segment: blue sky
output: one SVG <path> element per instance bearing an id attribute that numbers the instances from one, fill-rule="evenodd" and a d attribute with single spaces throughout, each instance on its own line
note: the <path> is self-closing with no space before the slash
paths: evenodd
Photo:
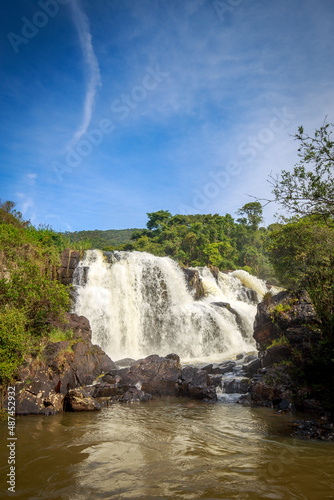
<path id="1" fill-rule="evenodd" d="M 234 217 L 237 209 L 253 199 L 248 196 L 270 198 L 269 175 L 292 167 L 297 161 L 297 144 L 292 137 L 301 123 L 309 133 L 319 127 L 327 114 L 329 121 L 334 121 L 334 2 L 330 0 L 282 0 L 275 2 L 260 0 L 49 0 L 12 0 L 1 5 L 0 68 L 1 105 L 0 198 L 17 202 L 17 208 L 35 225 L 49 223 L 56 231 L 144 227 L 147 220 L 146 213 L 164 209 L 174 213 L 229 213 Z M 264 210 L 266 224 L 272 223 L 277 207 L 270 205 Z"/>

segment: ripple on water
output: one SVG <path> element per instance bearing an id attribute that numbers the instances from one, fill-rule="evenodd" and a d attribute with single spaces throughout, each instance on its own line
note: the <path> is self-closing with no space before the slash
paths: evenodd
<path id="1" fill-rule="evenodd" d="M 19 473 L 20 498 L 60 498 L 68 500 L 102 499 L 185 499 L 189 500 L 210 499 L 277 499 L 281 500 L 334 498 L 333 468 L 334 448 L 333 443 L 311 443 L 290 438 L 286 431 L 286 417 L 276 415 L 271 410 L 244 408 L 238 405 L 222 403 L 211 404 L 177 399 L 168 399 L 145 404 L 115 405 L 98 413 L 66 414 L 50 418 L 23 418 L 18 421 L 17 434 L 19 443 L 17 464 Z M 1 471 L 5 471 L 6 457 L 1 449 Z"/>

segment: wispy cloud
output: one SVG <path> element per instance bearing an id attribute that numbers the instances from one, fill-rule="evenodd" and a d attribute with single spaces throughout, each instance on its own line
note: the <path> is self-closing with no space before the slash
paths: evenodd
<path id="1" fill-rule="evenodd" d="M 83 115 L 82 122 L 74 134 L 68 145 L 70 147 L 77 143 L 81 137 L 85 134 L 91 121 L 95 98 L 98 87 L 102 85 L 98 60 L 94 52 L 94 51 L 88 18 L 82 10 L 79 0 L 72 0 L 71 4 L 73 13 L 73 17 L 76 25 L 79 37 L 84 60 L 87 67 L 89 78 L 88 77 L 87 88 L 83 109 Z"/>

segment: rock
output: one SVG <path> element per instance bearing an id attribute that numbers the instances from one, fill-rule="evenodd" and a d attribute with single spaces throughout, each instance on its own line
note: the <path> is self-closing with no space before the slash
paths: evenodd
<path id="1" fill-rule="evenodd" d="M 136 388 L 131 388 L 122 396 L 117 400 L 120 402 L 128 403 L 139 402 L 145 402 L 149 401 L 154 397 L 150 394 L 148 394 L 141 390 Z"/>
<path id="2" fill-rule="evenodd" d="M 244 406 L 252 406 L 252 399 L 250 393 L 245 393 L 247 394 L 242 394 L 238 400 L 235 402 Z"/>
<path id="3" fill-rule="evenodd" d="M 217 375 L 211 374 L 209 374 L 210 384 L 211 385 L 215 387 L 220 387 L 222 383 L 222 375 L 216 374 Z"/>
<path id="4" fill-rule="evenodd" d="M 60 258 L 60 265 L 56 271 L 55 276 L 62 284 L 67 285 L 71 285 L 74 271 L 78 264 L 80 260 L 80 252 L 74 250 L 66 249 L 61 253 Z"/>
<path id="5" fill-rule="evenodd" d="M 196 367 L 191 366 L 187 366 L 182 370 L 181 379 L 181 395 L 186 396 L 197 399 L 213 400 L 217 400 L 217 397 L 215 388 L 212 384 L 207 372 Z"/>
<path id="6" fill-rule="evenodd" d="M 240 379 L 234 378 L 231 380 L 227 380 L 223 381 L 223 389 L 224 393 L 228 394 L 232 394 L 237 393 L 243 394 L 247 393 L 249 387 L 250 381 L 250 379 L 246 378 Z"/>
<path id="7" fill-rule="evenodd" d="M 289 360 L 290 358 L 291 350 L 290 346 L 286 345 L 277 345 L 268 349 L 263 353 L 261 355 L 261 361 L 262 367 L 267 367 L 272 365 L 276 363 L 280 363 L 285 360 Z"/>
<path id="8" fill-rule="evenodd" d="M 290 328 L 294 329 L 294 336 L 298 331 L 302 334 L 300 329 L 302 325 L 315 326 L 319 327 L 320 323 L 308 294 L 304 291 L 297 295 L 294 295 L 286 291 L 282 291 L 272 297 L 268 300 L 263 301 L 258 304 L 254 325 L 254 332 L 253 336 L 256 341 L 259 350 L 263 350 L 276 339 Z"/>
<path id="9" fill-rule="evenodd" d="M 315 414 L 320 415 L 324 413 L 324 409 L 323 406 L 320 401 L 319 401 L 315 399 L 304 399 L 303 404 L 302 402 L 303 409 L 304 411 Z"/>
<path id="10" fill-rule="evenodd" d="M 181 375 L 181 367 L 179 357 L 176 355 L 164 358 L 157 355 L 151 355 L 127 368 L 123 370 L 118 370 L 117 373 L 121 379 L 117 386 L 134 387 L 139 384 L 141 389 L 145 392 L 155 396 L 178 395 L 179 392 L 178 381 Z"/>
<path id="11" fill-rule="evenodd" d="M 292 409 L 293 406 L 291 402 L 287 399 L 283 398 L 279 403 L 278 406 L 278 410 L 282 412 L 286 412 Z"/>
<path id="12" fill-rule="evenodd" d="M 249 377 L 251 377 L 256 374 L 261 367 L 261 361 L 258 357 L 257 359 L 254 359 L 248 363 L 244 365 L 243 366 L 243 370 L 245 374 Z"/>
<path id="13" fill-rule="evenodd" d="M 118 368 L 123 367 L 128 367 L 137 362 L 132 358 L 123 358 L 123 359 L 116 361 L 115 362 L 115 363 Z"/>
<path id="14" fill-rule="evenodd" d="M 314 420 L 297 420 L 292 423 L 293 430 L 292 436 L 296 436 L 308 439 L 315 439 L 325 441 L 334 441 L 334 427 L 333 423 L 322 424 Z"/>
<path id="15" fill-rule="evenodd" d="M 90 387 L 89 390 L 90 395 L 94 398 L 114 398 L 120 396 L 124 393 L 123 389 L 119 388 L 117 383 L 115 384 L 101 383 L 103 384 L 96 384 Z"/>
<path id="16" fill-rule="evenodd" d="M 228 373 L 233 371 L 236 366 L 236 362 L 232 361 L 227 361 L 223 363 L 221 363 L 217 366 L 213 367 L 212 373 L 215 374 L 223 374 Z"/>
<path id="17" fill-rule="evenodd" d="M 66 395 L 64 399 L 64 407 L 65 411 L 71 411 L 69 412 L 80 411 L 96 411 L 101 409 L 101 406 L 82 388 L 77 388 L 75 389 L 71 389 Z"/>
<path id="18" fill-rule="evenodd" d="M 200 298 L 204 297 L 205 294 L 203 285 L 199 274 L 197 270 L 193 269 L 182 269 L 182 270 L 184 274 L 187 286 L 190 291 L 194 293 L 194 296 L 195 300 L 199 300 Z"/>

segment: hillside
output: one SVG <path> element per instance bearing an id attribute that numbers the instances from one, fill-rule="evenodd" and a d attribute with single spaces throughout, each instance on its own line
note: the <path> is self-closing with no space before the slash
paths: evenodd
<path id="1" fill-rule="evenodd" d="M 99 249 L 103 249 L 107 247 L 114 247 L 130 242 L 131 236 L 137 229 L 131 228 L 133 229 L 126 229 L 116 230 L 112 229 L 108 230 L 87 230 L 72 232 L 66 232 L 64 233 L 69 239 L 71 243 L 75 243 L 89 241 L 90 243 L 90 248 Z"/>

